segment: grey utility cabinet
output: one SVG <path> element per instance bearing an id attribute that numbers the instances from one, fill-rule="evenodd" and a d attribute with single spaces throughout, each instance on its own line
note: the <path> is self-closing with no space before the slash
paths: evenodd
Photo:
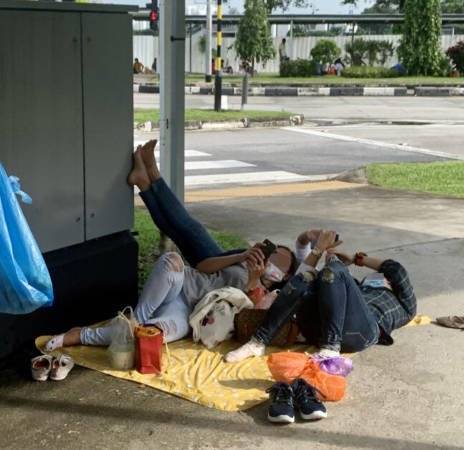
<path id="1" fill-rule="evenodd" d="M 133 226 L 133 191 L 124 181 L 130 168 L 133 143 L 132 70 L 132 23 L 126 7 L 19 1 L 0 2 L 0 159 L 8 172 L 21 178 L 23 187 L 33 198 L 33 205 L 22 208 L 43 253 L 56 250 L 129 229 Z"/>

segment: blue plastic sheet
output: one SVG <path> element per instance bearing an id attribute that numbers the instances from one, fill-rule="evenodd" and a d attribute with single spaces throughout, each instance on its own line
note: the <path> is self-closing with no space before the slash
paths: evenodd
<path id="1" fill-rule="evenodd" d="M 19 205 L 16 195 L 18 195 L 24 203 L 32 203 L 32 199 L 22 190 L 17 177 L 9 177 L 0 163 L 0 313 L 19 314 L 27 314 L 43 306 L 51 306 L 53 302 L 53 289 L 49 273 L 42 255 Z"/>

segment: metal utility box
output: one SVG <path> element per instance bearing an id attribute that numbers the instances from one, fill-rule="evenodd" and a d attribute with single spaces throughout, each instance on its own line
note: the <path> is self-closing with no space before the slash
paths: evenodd
<path id="1" fill-rule="evenodd" d="M 9 173 L 15 174 L 23 180 L 24 189 L 30 192 L 34 201 L 32 207 L 23 209 L 43 253 L 131 228 L 133 217 L 132 191 L 124 181 L 130 168 L 133 137 L 132 80 L 132 22 L 125 9 L 87 6 L 23 2 L 4 2 L 0 8 L 0 159 Z"/>
<path id="2" fill-rule="evenodd" d="M 64 306 L 80 292 L 83 305 L 92 298 L 101 298 L 95 310 L 100 309 L 100 318 L 105 310 L 108 315 L 123 304 L 133 302 L 137 283 L 137 248 L 129 230 L 133 227 L 133 191 L 125 181 L 131 166 L 133 143 L 132 20 L 128 12 L 132 7 L 25 1 L 2 1 L 0 5 L 0 160 L 8 172 L 20 177 L 23 189 L 33 197 L 32 206 L 23 206 L 23 210 L 49 266 L 54 283 L 57 287 L 55 307 L 39 314 L 44 323 L 44 314 L 49 316 L 49 330 L 63 318 Z M 124 287 L 117 279 L 111 285 L 111 277 L 97 275 L 99 270 L 116 274 L 127 274 Z M 80 283 L 68 288 L 62 280 L 71 276 Z M 114 295 L 113 286 L 117 286 L 121 298 L 108 299 L 108 295 Z M 99 264 L 90 274 L 86 269 L 97 259 Z M 8 318 L 7 323 L 21 321 L 21 317 Z M 0 315 L 0 330 L 5 316 Z"/>

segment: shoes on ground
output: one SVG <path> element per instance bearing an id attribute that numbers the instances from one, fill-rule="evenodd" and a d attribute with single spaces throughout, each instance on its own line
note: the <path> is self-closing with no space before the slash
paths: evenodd
<path id="1" fill-rule="evenodd" d="M 52 368 L 53 357 L 48 355 L 41 355 L 36 357 L 31 360 L 31 372 L 32 378 L 36 381 L 46 381 L 48 378 Z"/>
<path id="2" fill-rule="evenodd" d="M 268 421 L 275 423 L 282 423 L 286 424 L 295 422 L 295 415 L 293 399 L 293 392 L 292 388 L 288 383 L 278 382 L 268 389 L 270 395 L 271 403 L 268 410 Z"/>
<path id="3" fill-rule="evenodd" d="M 75 364 L 72 358 L 68 355 L 62 355 L 56 358 L 50 355 L 41 355 L 31 359 L 31 374 L 33 379 L 37 381 L 45 381 L 48 379 L 55 381 L 60 381 L 65 379 L 74 366 Z"/>
<path id="4" fill-rule="evenodd" d="M 60 381 L 65 379 L 73 368 L 75 364 L 73 360 L 69 355 L 63 354 L 58 357 L 53 359 L 52 366 L 50 373 L 50 379 L 54 381 Z"/>
<path id="5" fill-rule="evenodd" d="M 327 411 L 324 405 L 317 397 L 317 390 L 303 379 L 297 379 L 292 383 L 292 387 L 295 404 L 298 409 L 303 420 L 319 420 L 327 417 Z"/>
<path id="6" fill-rule="evenodd" d="M 252 338 L 251 340 L 237 349 L 228 353 L 224 357 L 225 362 L 234 363 L 239 362 L 247 358 L 254 356 L 263 356 L 265 353 L 265 345 L 256 340 Z"/>
<path id="7" fill-rule="evenodd" d="M 451 328 L 463 329 L 464 331 L 464 316 L 449 316 L 445 317 L 440 317 L 436 319 L 436 323 L 442 326 L 448 327 Z"/>

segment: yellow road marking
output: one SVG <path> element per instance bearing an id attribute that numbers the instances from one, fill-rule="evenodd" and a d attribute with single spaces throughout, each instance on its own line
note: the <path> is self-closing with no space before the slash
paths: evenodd
<path id="1" fill-rule="evenodd" d="M 309 192 L 345 189 L 358 187 L 361 185 L 337 181 L 327 181 L 323 182 L 292 183 L 282 184 L 277 184 L 253 186 L 244 186 L 232 188 L 220 189 L 196 190 L 186 192 L 186 203 L 205 202 L 209 201 L 231 199 L 236 198 L 259 197 L 264 197 L 278 195 L 286 195 Z"/>

